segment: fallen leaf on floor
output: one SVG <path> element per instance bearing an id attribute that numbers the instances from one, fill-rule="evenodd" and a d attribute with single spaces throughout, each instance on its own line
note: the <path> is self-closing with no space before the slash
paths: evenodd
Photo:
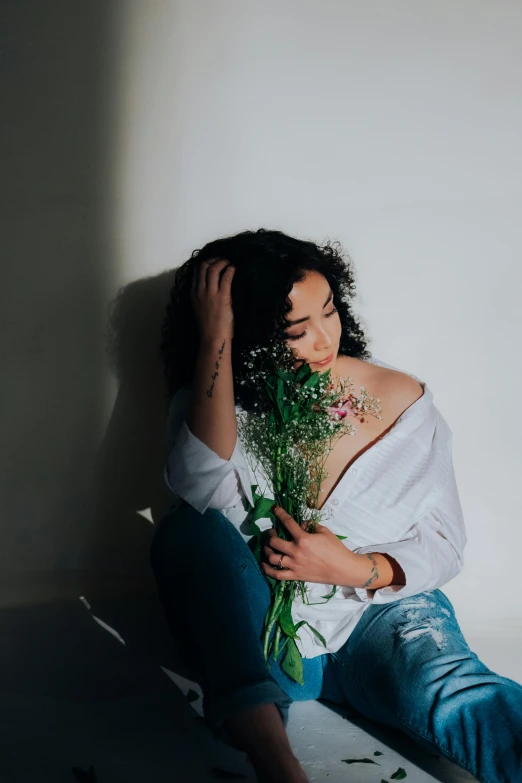
<path id="1" fill-rule="evenodd" d="M 348 764 L 359 763 L 366 763 L 377 764 L 378 766 L 378 762 L 376 762 L 372 759 L 367 758 L 364 758 L 360 759 L 342 759 L 341 761 Z"/>
<path id="2" fill-rule="evenodd" d="M 401 780 L 407 777 L 407 773 L 406 772 L 403 768 L 399 767 L 399 769 L 389 777 L 394 780 Z"/>
<path id="3" fill-rule="evenodd" d="M 383 753 L 379 751 L 375 751 L 374 754 L 375 756 L 379 756 L 383 755 Z"/>

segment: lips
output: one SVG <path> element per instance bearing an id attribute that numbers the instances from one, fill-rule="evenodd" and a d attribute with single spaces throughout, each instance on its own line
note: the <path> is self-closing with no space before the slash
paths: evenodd
<path id="1" fill-rule="evenodd" d="M 316 364 L 318 364 L 322 365 L 327 363 L 332 360 L 333 356 L 333 354 L 332 354 L 320 361 L 316 362 Z"/>

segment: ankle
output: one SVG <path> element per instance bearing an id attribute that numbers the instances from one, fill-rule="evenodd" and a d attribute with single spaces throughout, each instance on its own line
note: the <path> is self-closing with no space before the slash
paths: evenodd
<path id="1" fill-rule="evenodd" d="M 271 757 L 268 753 L 263 757 L 256 757 L 249 754 L 249 759 L 256 773 L 259 783 L 310 783 L 304 771 L 296 757 L 292 755 Z"/>
<path id="2" fill-rule="evenodd" d="M 226 718 L 224 724 L 229 734 L 234 740 L 251 749 L 255 752 L 257 748 L 266 748 L 266 743 L 290 750 L 290 746 L 280 711 L 274 703 L 268 703 L 254 706 L 240 711 Z"/>

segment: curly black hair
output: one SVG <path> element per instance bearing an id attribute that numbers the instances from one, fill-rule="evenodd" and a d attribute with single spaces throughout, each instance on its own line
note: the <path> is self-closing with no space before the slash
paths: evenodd
<path id="1" fill-rule="evenodd" d="M 293 308 L 288 296 L 295 284 L 303 280 L 307 271 L 317 271 L 327 279 L 333 292 L 333 302 L 338 311 L 342 327 L 339 353 L 357 358 L 372 358 L 367 346 L 369 342 L 349 305 L 355 294 L 355 277 L 351 261 L 342 250 L 339 242 L 327 243 L 323 246 L 287 235 L 281 231 L 261 228 L 255 231 L 248 230 L 209 242 L 203 248 L 194 250 L 190 258 L 176 269 L 163 324 L 160 349 L 170 396 L 193 378 L 199 345 L 199 331 L 192 307 L 190 292 L 192 277 L 197 264 L 203 259 L 224 257 L 236 266 L 232 282 L 231 291 L 234 319 L 234 337 L 232 343 L 232 363 L 234 379 L 235 401 L 248 411 L 254 409 L 248 390 L 238 383 L 242 352 L 259 345 L 269 345 L 273 339 L 281 339 L 288 325 L 284 316 Z"/>

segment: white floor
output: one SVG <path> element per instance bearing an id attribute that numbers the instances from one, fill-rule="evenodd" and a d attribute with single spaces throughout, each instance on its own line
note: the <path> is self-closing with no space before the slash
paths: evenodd
<path id="1" fill-rule="evenodd" d="M 256 779 L 245 755 L 214 739 L 201 720 L 201 699 L 188 700 L 189 691 L 200 694 L 199 687 L 176 672 L 168 630 L 155 594 L 130 596 L 120 589 L 107 598 L 78 588 L 78 579 L 63 598 L 45 588 L 37 601 L 17 593 L 17 602 L 4 600 L 0 610 L 0 688 L 2 692 L 0 774 L 1 783 L 72 783 L 83 778 L 72 770 L 94 767 L 96 783 L 160 783 L 212 781 L 219 779 L 252 781 Z M 399 732 L 391 732 L 322 702 L 295 702 L 291 705 L 288 732 L 295 752 L 311 781 L 374 783 L 392 780 L 391 775 L 402 767 L 410 783 L 469 781 L 475 779 L 446 759 L 434 757 Z M 522 634 L 518 628 L 502 628 L 502 635 L 481 636 L 468 629 L 465 635 L 470 645 L 491 669 L 522 683 Z M 342 760 L 367 758 L 376 763 L 361 762 L 348 764 Z"/>

